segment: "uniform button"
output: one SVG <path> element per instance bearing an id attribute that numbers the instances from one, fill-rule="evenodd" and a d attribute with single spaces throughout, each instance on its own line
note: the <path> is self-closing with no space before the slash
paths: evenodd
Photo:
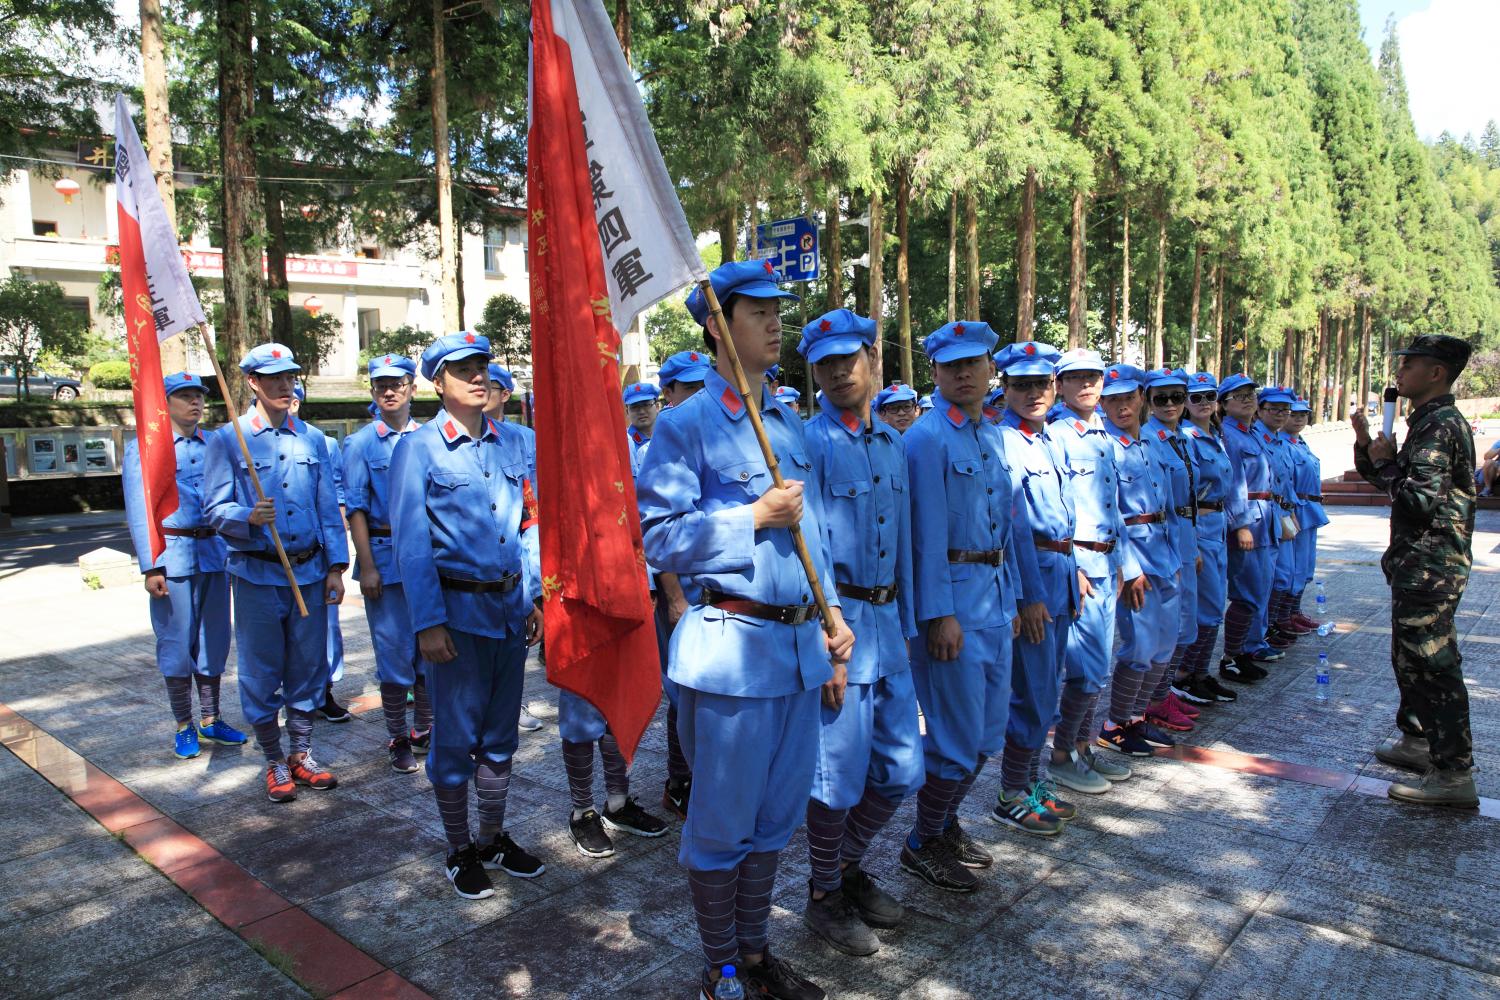
<path id="1" fill-rule="evenodd" d="M 994 492 L 993 488 L 987 488 L 987 494 L 992 496 Z"/>
<path id="2" fill-rule="evenodd" d="M 886 520 L 884 516 L 878 516 L 878 524 L 884 524 Z"/>
<path id="3" fill-rule="evenodd" d="M 848 492 L 849 497 L 850 496 L 854 496 L 856 491 L 852 488 L 850 488 Z"/>
<path id="4" fill-rule="evenodd" d="M 748 472 L 741 472 L 740 477 L 741 481 L 748 480 L 749 476 Z"/>
<path id="5" fill-rule="evenodd" d="M 284 453 L 279 455 L 280 460 L 285 460 L 287 456 Z"/>
<path id="6" fill-rule="evenodd" d="M 879 557 L 884 558 L 887 554 L 886 550 L 879 550 Z"/>
<path id="7" fill-rule="evenodd" d="M 877 484 L 881 482 L 881 476 L 877 475 L 873 477 L 873 482 Z"/>
<path id="8" fill-rule="evenodd" d="M 801 601 L 805 603 L 810 599 L 809 595 L 804 593 L 801 597 Z"/>
<path id="9" fill-rule="evenodd" d="M 987 453 L 982 453 L 981 456 L 982 460 L 987 460 L 989 456 L 988 455 Z"/>
<path id="10" fill-rule="evenodd" d="M 995 531 L 997 527 L 996 523 L 992 522 L 990 524 L 990 529 Z"/>
<path id="11" fill-rule="evenodd" d="M 501 535 L 499 539 L 500 543 L 504 544 L 506 540 L 505 536 Z"/>
<path id="12" fill-rule="evenodd" d="M 494 511 L 497 509 L 496 504 L 492 503 L 490 506 L 490 510 Z"/>
<path id="13" fill-rule="evenodd" d="M 281 485 L 283 489 L 287 489 L 288 488 L 288 484 L 284 482 Z"/>
<path id="14" fill-rule="evenodd" d="M 484 478 L 490 478 L 490 473 L 486 471 L 487 472 L 483 472 Z"/>

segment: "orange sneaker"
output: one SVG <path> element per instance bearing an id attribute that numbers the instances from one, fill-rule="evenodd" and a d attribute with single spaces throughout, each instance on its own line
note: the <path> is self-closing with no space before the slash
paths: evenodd
<path id="1" fill-rule="evenodd" d="M 307 753 L 296 760 L 288 759 L 288 764 L 293 780 L 298 784 L 306 785 L 315 790 L 327 790 L 337 786 L 337 779 L 332 773 L 323 768 Z"/>
<path id="2" fill-rule="evenodd" d="M 287 764 L 278 761 L 268 765 L 266 776 L 266 789 L 268 800 L 275 802 L 282 802 L 294 800 L 296 796 L 295 785 Z"/>

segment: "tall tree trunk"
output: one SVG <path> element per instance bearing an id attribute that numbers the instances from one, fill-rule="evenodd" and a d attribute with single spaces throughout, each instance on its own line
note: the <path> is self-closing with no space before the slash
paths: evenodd
<path id="1" fill-rule="evenodd" d="M 896 267 L 898 322 L 898 336 L 901 355 L 900 362 L 902 382 L 909 384 L 914 380 L 913 367 L 909 289 L 909 237 L 910 169 L 903 166 L 897 171 L 897 221 L 898 251 Z"/>
<path id="2" fill-rule="evenodd" d="M 1296 381 L 1293 371 L 1294 356 L 1293 352 L 1295 336 L 1294 331 L 1288 328 L 1283 333 L 1283 342 L 1279 366 L 1280 370 L 1279 382 L 1283 387 L 1295 388 Z"/>
<path id="3" fill-rule="evenodd" d="M 966 277 L 966 318 L 978 319 L 980 312 L 980 282 L 977 195 L 974 185 L 970 184 L 966 192 L 965 215 L 965 235 L 967 260 Z"/>
<path id="4" fill-rule="evenodd" d="M 1115 279 L 1112 275 L 1108 280 L 1106 291 L 1106 297 L 1108 313 L 1107 327 L 1110 332 L 1110 357 L 1118 361 L 1123 361 L 1120 349 L 1119 329 L 1117 325 L 1118 315 L 1118 289 Z"/>
<path id="5" fill-rule="evenodd" d="M 170 112 L 162 30 L 161 0 L 140 0 L 142 70 L 143 74 L 143 108 L 145 123 L 147 155 L 167 217 L 176 233 L 175 190 Z M 171 373 L 187 368 L 187 345 L 196 339 L 191 335 L 169 339 L 160 345 L 163 372 Z"/>
<path id="6" fill-rule="evenodd" d="M 840 193 L 835 191 L 826 211 L 825 227 L 828 239 L 827 308 L 831 310 L 843 307 L 844 291 L 843 290 Z"/>
<path id="7" fill-rule="evenodd" d="M 1357 403 L 1361 407 L 1366 406 L 1370 395 L 1370 376 L 1373 320 L 1368 303 L 1362 309 L 1362 319 L 1360 336 Z"/>
<path id="8" fill-rule="evenodd" d="M 617 0 L 614 24 L 617 39 L 627 64 L 631 61 L 631 44 L 632 24 L 629 0 Z"/>
<path id="9" fill-rule="evenodd" d="M 1130 267 L 1130 210 L 1128 200 L 1122 198 L 1121 203 L 1122 230 L 1121 249 L 1121 309 L 1119 333 L 1119 340 L 1125 351 L 1129 352 L 1130 337 L 1131 272 Z M 1142 352 L 1142 357 L 1148 357 L 1150 353 L 1149 349 Z"/>
<path id="10" fill-rule="evenodd" d="M 1334 414 L 1337 421 L 1347 420 L 1348 406 L 1348 347 L 1349 317 L 1339 317 L 1334 357 L 1335 365 L 1334 376 L 1336 399 Z"/>
<path id="11" fill-rule="evenodd" d="M 883 269 L 884 224 L 881 189 L 877 187 L 870 193 L 869 210 L 869 269 L 867 315 L 875 324 L 875 333 L 879 368 L 884 383 L 882 330 L 883 321 L 884 274 Z"/>
<path id="12" fill-rule="evenodd" d="M 735 256 L 737 244 L 737 225 L 738 211 L 734 208 L 727 208 L 719 220 L 719 237 L 721 252 L 721 263 L 727 263 L 736 260 Z"/>
<path id="13" fill-rule="evenodd" d="M 266 279 L 271 339 L 282 344 L 291 344 L 293 330 L 287 266 L 287 253 L 281 183 L 266 180 L 263 192 L 267 231 L 266 254 Z M 262 79 L 257 88 L 257 113 L 264 119 L 274 110 L 274 89 Z M 272 59 L 272 40 L 264 23 L 257 26 L 257 53 L 261 58 Z M 301 359 L 305 369 L 312 373 L 317 367 L 317 357 L 310 356 Z M 273 176 L 280 174 L 268 161 L 263 174 Z"/>
<path id="14" fill-rule="evenodd" d="M 1165 365 L 1164 295 L 1165 291 L 1167 239 L 1167 219 L 1164 212 L 1159 218 L 1156 264 L 1156 277 L 1153 302 L 1153 318 L 1152 323 L 1154 343 L 1156 352 L 1154 362 L 1157 368 Z"/>
<path id="15" fill-rule="evenodd" d="M 218 338 L 231 394 L 232 414 L 243 412 L 248 398 L 248 387 L 235 364 L 251 345 L 263 342 L 267 331 L 266 295 L 262 272 L 264 214 L 259 191 L 251 122 L 254 112 L 254 58 L 252 48 L 254 3 L 250 0 L 218 0 L 219 105 L 221 166 L 224 175 L 222 204 L 224 321 Z"/>
<path id="16" fill-rule="evenodd" d="M 1203 244 L 1195 242 L 1189 328 L 1188 367 L 1190 371 L 1199 371 L 1198 345 L 1201 293 L 1202 261 Z"/>
<path id="17" fill-rule="evenodd" d="M 947 322 L 954 322 L 956 318 L 957 288 L 957 209 L 958 195 L 955 191 L 950 194 L 948 237 L 947 304 Z"/>
<path id="18" fill-rule="evenodd" d="M 1328 396 L 1326 383 L 1329 348 L 1329 326 L 1327 313 L 1320 311 L 1318 319 L 1317 346 L 1314 357 L 1313 382 L 1311 397 L 1312 403 L 1312 422 L 1317 423 L 1323 420 L 1324 409 Z"/>
<path id="19" fill-rule="evenodd" d="M 440 252 L 440 284 L 444 331 L 451 332 L 462 328 L 456 253 L 457 236 L 454 222 L 446 82 L 445 0 L 431 0 L 432 30 L 432 53 L 430 110 L 433 127 L 433 147 L 435 160 Z"/>
<path id="20" fill-rule="evenodd" d="M 1223 300 L 1224 290 L 1223 264 L 1221 260 L 1215 262 L 1211 271 L 1212 297 L 1211 311 L 1213 315 L 1214 329 L 1212 367 L 1217 377 L 1222 381 L 1229 373 L 1224 367 L 1224 326 L 1223 322 L 1224 304 Z"/>
<path id="21" fill-rule="evenodd" d="M 1084 191 L 1074 191 L 1072 206 L 1068 330 L 1068 349 L 1087 347 L 1086 288 L 1086 201 Z M 1124 298 L 1128 301 L 1128 293 Z M 1128 313 L 1128 306 L 1124 311 Z"/>
<path id="22" fill-rule="evenodd" d="M 1035 201 L 1038 183 L 1035 168 L 1028 167 L 1023 185 L 1021 210 L 1018 222 L 1018 310 L 1015 340 L 1023 341 L 1032 339 L 1035 290 L 1035 261 L 1036 255 L 1035 232 L 1036 228 Z"/>

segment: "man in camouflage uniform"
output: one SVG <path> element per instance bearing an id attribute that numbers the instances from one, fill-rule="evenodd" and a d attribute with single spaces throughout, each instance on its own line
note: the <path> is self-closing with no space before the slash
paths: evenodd
<path id="1" fill-rule="evenodd" d="M 1418 782 L 1391 784 L 1389 796 L 1410 803 L 1467 808 L 1477 807 L 1467 695 L 1453 618 L 1470 573 L 1475 504 L 1473 443 L 1468 423 L 1456 407 L 1451 387 L 1470 357 L 1469 343 L 1446 335 L 1423 335 L 1401 351 L 1396 380 L 1398 392 L 1412 403 L 1406 439 L 1398 454 L 1393 441 L 1383 435 L 1372 441 L 1363 411 L 1353 415 L 1356 468 L 1368 482 L 1386 491 L 1392 503 L 1391 540 L 1381 564 L 1392 590 L 1392 660 L 1401 698 L 1396 721 L 1402 735 L 1376 751 L 1384 763 L 1424 773 Z"/>

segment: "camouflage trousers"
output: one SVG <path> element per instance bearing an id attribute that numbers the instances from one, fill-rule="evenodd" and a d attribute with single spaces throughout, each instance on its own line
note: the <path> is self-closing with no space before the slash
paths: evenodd
<path id="1" fill-rule="evenodd" d="M 1428 739 L 1433 765 L 1441 769 L 1466 769 L 1473 766 L 1468 697 L 1464 681 L 1454 619 L 1461 595 L 1402 589 L 1392 589 L 1392 663 L 1401 698 L 1396 721 L 1403 733 Z"/>

